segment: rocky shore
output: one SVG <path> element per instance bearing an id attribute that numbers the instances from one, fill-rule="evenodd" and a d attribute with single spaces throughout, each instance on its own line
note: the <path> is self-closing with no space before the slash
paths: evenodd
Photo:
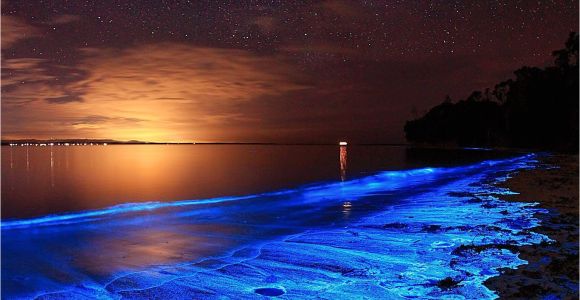
<path id="1" fill-rule="evenodd" d="M 541 226 L 532 230 L 548 236 L 554 242 L 544 242 L 540 244 L 519 247 L 515 250 L 520 253 L 519 257 L 529 262 L 515 269 L 503 269 L 501 275 L 489 279 L 485 282 L 486 286 L 498 293 L 501 298 L 510 299 L 518 298 L 523 299 L 579 299 L 578 286 L 579 282 L 578 237 L 579 213 L 578 198 L 579 190 L 578 155 L 550 155 L 541 158 L 538 168 L 521 171 L 500 185 L 520 194 L 501 197 L 506 201 L 529 202 L 540 202 L 539 207 L 547 209 L 549 213 L 540 213 L 535 216 L 541 220 Z"/>

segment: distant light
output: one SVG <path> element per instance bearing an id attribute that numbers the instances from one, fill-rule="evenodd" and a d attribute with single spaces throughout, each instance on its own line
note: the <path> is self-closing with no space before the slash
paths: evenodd
<path id="1" fill-rule="evenodd" d="M 343 141 L 339 142 L 339 145 L 342 146 L 346 146 L 347 144 L 347 142 L 346 141 Z"/>
<path id="2" fill-rule="evenodd" d="M 106 144 L 108 143 L 103 143 L 104 146 L 108 145 Z"/>

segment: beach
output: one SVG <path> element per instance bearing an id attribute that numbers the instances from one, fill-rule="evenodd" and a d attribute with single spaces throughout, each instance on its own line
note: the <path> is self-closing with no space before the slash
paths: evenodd
<path id="1" fill-rule="evenodd" d="M 539 298 L 552 296 L 558 299 L 578 299 L 578 224 L 579 220 L 578 209 L 578 155 L 556 154 L 542 157 L 537 169 L 522 170 L 500 185 L 520 194 L 502 196 L 502 200 L 521 202 L 539 202 L 539 207 L 547 209 L 548 213 L 540 213 L 535 216 L 541 220 L 541 225 L 533 230 L 549 237 L 554 242 L 546 242 L 535 245 L 522 246 L 515 249 L 521 258 L 529 262 L 514 269 L 504 269 L 500 276 L 489 279 L 485 284 L 491 289 L 497 291 L 502 298 Z"/>

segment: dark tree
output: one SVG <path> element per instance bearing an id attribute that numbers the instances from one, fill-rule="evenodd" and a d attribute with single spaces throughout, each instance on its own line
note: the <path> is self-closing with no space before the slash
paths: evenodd
<path id="1" fill-rule="evenodd" d="M 464 146 L 502 146 L 562 150 L 578 152 L 578 107 L 579 103 L 578 52 L 578 33 L 571 33 L 563 49 L 552 52 L 555 62 L 554 66 L 543 69 L 532 67 L 522 67 L 514 72 L 515 78 L 497 84 L 492 92 L 487 88 L 485 92 L 475 91 L 466 99 L 454 103 L 447 101 L 433 108 L 423 117 L 407 122 L 405 126 L 406 137 L 410 142 L 448 144 Z"/>

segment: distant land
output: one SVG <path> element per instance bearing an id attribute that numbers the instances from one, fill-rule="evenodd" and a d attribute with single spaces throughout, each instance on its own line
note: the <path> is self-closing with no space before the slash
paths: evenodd
<path id="1" fill-rule="evenodd" d="M 125 141 L 121 141 L 110 139 L 50 139 L 46 140 L 42 139 L 8 139 L 1 141 L 1 145 L 5 146 L 36 145 L 49 146 L 47 145 L 58 146 L 109 145 L 338 145 L 340 142 L 332 143 L 284 143 L 262 142 L 156 142 L 133 140 Z M 356 143 L 356 145 L 374 145 L 397 146 L 405 146 L 405 143 Z"/>
<path id="2" fill-rule="evenodd" d="M 51 139 L 47 140 L 35 139 L 19 139 L 15 140 L 2 140 L 0 145 L 24 145 L 28 144 L 35 145 L 86 145 L 96 145 L 106 145 L 141 144 L 196 144 L 191 142 L 181 143 L 173 142 L 169 143 L 163 142 L 152 142 L 133 140 L 125 141 L 121 141 L 109 139 Z"/>

